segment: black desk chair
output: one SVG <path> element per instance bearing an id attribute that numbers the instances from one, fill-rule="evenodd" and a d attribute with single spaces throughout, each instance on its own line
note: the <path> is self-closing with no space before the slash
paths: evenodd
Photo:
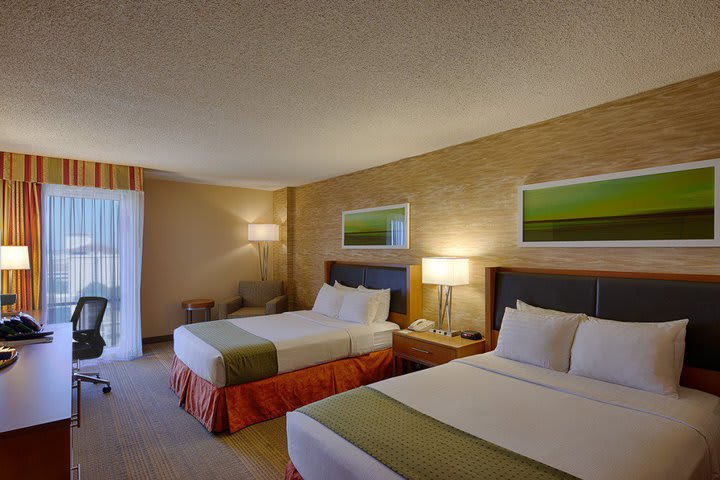
<path id="1" fill-rule="evenodd" d="M 104 384 L 103 393 L 109 393 L 111 390 L 110 381 L 100 378 L 98 373 L 78 372 L 80 360 L 93 359 L 100 357 L 106 344 L 100 333 L 100 329 L 107 305 L 107 299 L 100 297 L 80 297 L 71 319 L 73 326 L 73 361 L 78 366 L 73 375 L 74 380 L 86 381 L 95 384 Z"/>

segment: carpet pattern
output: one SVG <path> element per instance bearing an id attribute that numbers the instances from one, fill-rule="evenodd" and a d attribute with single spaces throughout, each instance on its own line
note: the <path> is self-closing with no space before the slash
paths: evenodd
<path id="1" fill-rule="evenodd" d="M 288 460 L 284 417 L 254 425 L 233 434 L 210 434 L 200 423 L 178 406 L 178 399 L 169 387 L 169 373 L 173 355 L 172 343 L 144 345 L 145 356 L 132 361 L 98 365 L 102 376 L 112 382 L 112 392 L 103 395 L 101 387 L 85 383 L 82 387 L 82 424 L 74 433 L 75 461 L 81 464 L 81 471 L 83 479 L 148 479 L 159 480 L 194 479 L 281 479 Z"/>

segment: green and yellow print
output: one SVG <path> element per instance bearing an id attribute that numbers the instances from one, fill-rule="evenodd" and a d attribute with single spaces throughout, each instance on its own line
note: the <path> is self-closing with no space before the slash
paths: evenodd
<path id="1" fill-rule="evenodd" d="M 344 246 L 402 246 L 405 241 L 405 207 L 399 207 L 379 210 L 360 212 L 349 212 L 344 214 Z"/>
<path id="2" fill-rule="evenodd" d="M 587 241 L 680 240 L 714 239 L 715 195 L 715 167 L 706 167 L 686 170 L 528 190 L 523 191 L 523 242 Z"/>

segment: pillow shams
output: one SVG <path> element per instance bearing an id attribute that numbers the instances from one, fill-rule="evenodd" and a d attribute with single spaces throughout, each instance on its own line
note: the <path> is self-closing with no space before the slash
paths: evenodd
<path id="1" fill-rule="evenodd" d="M 668 322 L 623 322 L 589 317 L 580 322 L 571 351 L 571 364 L 569 373 L 661 394 L 677 397 L 677 391 L 683 367 L 687 319 Z M 517 300 L 517 307 L 519 311 L 552 315 L 573 315 L 566 312 L 541 308 Z"/>
<path id="2" fill-rule="evenodd" d="M 377 296 L 359 292 L 348 292 L 343 295 L 342 304 L 339 313 L 338 318 L 343 321 L 355 323 L 369 324 L 373 322 L 377 311 L 379 302 Z"/>
<path id="3" fill-rule="evenodd" d="M 338 318 L 345 293 L 338 289 L 334 288 L 327 284 L 323 284 L 316 298 L 312 311 L 334 318 Z"/>
<path id="4" fill-rule="evenodd" d="M 506 308 L 499 335 L 497 346 L 494 352 L 498 356 L 563 372 L 567 372 L 570 364 L 570 351 L 578 324 L 585 315 L 581 314 L 573 314 L 565 316 L 551 315 L 545 315 L 529 312 L 523 312 L 510 308 Z"/>
<path id="5" fill-rule="evenodd" d="M 390 289 L 370 289 L 362 285 L 355 288 L 344 285 L 336 280 L 334 284 L 335 288 L 344 292 L 360 292 L 369 295 L 373 295 L 377 296 L 378 307 L 373 322 L 382 322 L 387 321 L 389 315 L 390 303 Z"/>
<path id="6" fill-rule="evenodd" d="M 677 397 L 677 389 L 682 368 L 685 345 L 685 338 L 687 319 L 668 322 L 651 323 L 639 322 L 622 322 L 588 317 L 578 328 L 572 350 L 571 374 L 579 375 L 660 394 Z"/>
<path id="7" fill-rule="evenodd" d="M 347 286 L 342 284 L 336 280 L 333 286 L 337 289 L 343 291 L 353 291 L 353 292 L 357 291 L 357 289 L 352 287 Z"/>
<path id="8" fill-rule="evenodd" d="M 518 299 L 516 302 L 517 311 L 535 313 L 543 315 L 562 316 L 569 316 L 578 315 L 575 313 L 573 313 L 555 310 L 543 308 L 531 305 L 524 302 Z"/>
<path id="9" fill-rule="evenodd" d="M 365 292 L 379 296 L 378 297 L 378 309 L 374 321 L 377 322 L 382 322 L 387 321 L 389 314 L 391 295 L 391 289 L 369 289 L 361 285 L 360 285 L 357 291 Z"/>

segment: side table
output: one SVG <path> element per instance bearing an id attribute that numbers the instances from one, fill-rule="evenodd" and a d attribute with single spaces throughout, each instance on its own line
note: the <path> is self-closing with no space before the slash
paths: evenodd
<path id="1" fill-rule="evenodd" d="M 209 321 L 210 319 L 211 310 L 215 304 L 214 300 L 210 299 L 191 299 L 189 300 L 182 300 L 182 307 L 186 312 L 186 324 L 193 323 L 193 319 L 192 312 L 199 310 L 205 310 L 205 321 Z"/>

